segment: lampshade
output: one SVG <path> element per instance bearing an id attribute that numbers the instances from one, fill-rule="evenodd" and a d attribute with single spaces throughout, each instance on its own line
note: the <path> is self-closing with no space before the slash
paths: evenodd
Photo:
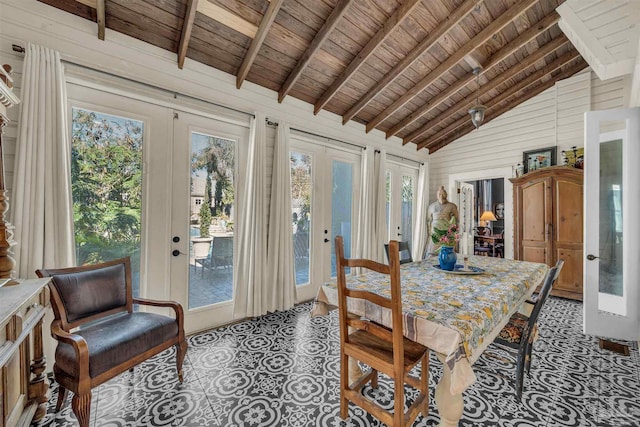
<path id="1" fill-rule="evenodd" d="M 486 211 L 484 212 L 483 212 L 480 218 L 481 221 L 496 221 L 497 219 L 492 211 Z"/>

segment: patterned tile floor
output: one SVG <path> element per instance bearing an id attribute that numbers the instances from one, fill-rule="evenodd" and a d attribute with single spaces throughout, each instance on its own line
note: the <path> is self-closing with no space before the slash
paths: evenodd
<path id="1" fill-rule="evenodd" d="M 316 426 L 382 426 L 380 422 L 352 404 L 349 409 L 350 418 L 344 422 L 339 418 L 338 333 L 336 312 L 324 317 L 309 318 L 310 304 L 303 304 L 290 310 L 243 322 L 190 337 L 183 385 L 177 382 L 174 365 L 174 350 L 169 350 L 95 389 L 92 402 L 90 426 L 291 426 L 295 427 Z M 530 378 L 526 379 L 522 403 L 516 402 L 510 380 L 514 369 L 503 360 L 509 355 L 492 346 L 487 352 L 501 357 L 482 356 L 476 365 L 478 380 L 464 395 L 465 410 L 459 426 L 572 426 L 623 427 L 640 426 L 640 359 L 637 343 L 631 343 L 631 356 L 623 356 L 599 348 L 597 338 L 582 335 L 582 304 L 552 297 L 543 311 L 540 321 L 540 337 L 535 346 Z M 69 400 L 59 414 L 53 412 L 57 395 L 56 385 L 52 383 L 52 395 L 47 415 L 38 426 L 77 426 Z M 414 426 L 436 426 L 440 418 L 433 400 L 433 388 L 441 376 L 441 364 L 432 356 L 430 369 L 431 403 L 429 417 L 419 417 Z M 387 406 L 392 406 L 392 384 L 382 378 L 378 390 L 367 388 L 365 392 Z M 416 393 L 409 387 L 407 391 L 410 400 Z"/>

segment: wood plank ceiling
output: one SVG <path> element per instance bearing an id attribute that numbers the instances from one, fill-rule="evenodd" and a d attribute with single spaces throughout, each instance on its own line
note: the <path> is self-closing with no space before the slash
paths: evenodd
<path id="1" fill-rule="evenodd" d="M 186 57 L 236 76 L 238 89 L 247 80 L 277 92 L 279 102 L 291 96 L 314 105 L 316 114 L 324 109 L 343 117 L 343 123 L 353 120 L 366 125 L 366 132 L 377 129 L 415 145 L 432 153 L 474 130 L 468 111 L 478 101 L 487 107 L 484 124 L 588 66 L 559 29 L 556 8 L 562 0 L 39 0 L 44 3 L 96 22 L 98 37 L 103 38 L 106 27 L 176 53 L 177 65 L 182 69 Z M 478 85 L 472 69 L 482 66 Z"/>

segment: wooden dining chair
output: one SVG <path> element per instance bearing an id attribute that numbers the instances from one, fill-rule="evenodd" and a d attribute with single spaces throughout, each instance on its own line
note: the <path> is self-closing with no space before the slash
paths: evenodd
<path id="1" fill-rule="evenodd" d="M 400 256 L 400 264 L 403 264 L 413 262 L 410 248 L 408 242 L 404 241 L 399 241 L 398 244 Z M 385 244 L 384 246 L 387 257 L 387 260 L 389 260 L 389 245 Z"/>
<path id="2" fill-rule="evenodd" d="M 558 260 L 555 266 L 550 269 L 547 275 L 531 313 L 528 317 L 520 313 L 515 313 L 494 341 L 497 344 L 504 347 L 517 350 L 515 387 L 517 397 L 520 402 L 522 396 L 525 370 L 529 375 L 533 343 L 537 334 L 537 323 L 539 315 L 564 264 L 564 260 Z"/>
<path id="3" fill-rule="evenodd" d="M 399 249 L 398 241 L 389 241 L 389 266 L 366 259 L 345 259 L 344 254 L 343 236 L 337 236 L 335 240 L 335 249 L 337 265 L 338 299 L 340 328 L 340 415 L 344 420 L 348 415 L 348 401 L 353 402 L 389 426 L 410 426 L 420 412 L 425 418 L 428 413 L 429 398 L 428 391 L 428 348 L 403 337 L 403 326 Z M 391 299 L 364 290 L 348 289 L 346 282 L 346 271 L 348 267 L 356 267 L 384 274 L 389 275 Z M 363 300 L 391 312 L 392 328 L 389 329 L 363 318 L 351 316 L 348 312 L 347 298 Z M 394 412 L 386 410 L 375 402 L 364 397 L 361 389 L 370 381 L 373 388 L 378 388 L 378 372 L 384 373 L 394 380 Z M 349 385 L 349 356 L 369 366 L 371 370 L 353 383 Z M 405 413 L 404 383 L 419 389 L 419 394 Z M 409 376 L 409 371 L 421 362 L 420 378 Z"/>

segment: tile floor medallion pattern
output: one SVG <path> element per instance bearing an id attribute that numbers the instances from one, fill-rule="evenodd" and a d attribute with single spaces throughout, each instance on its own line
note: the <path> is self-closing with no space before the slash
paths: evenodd
<path id="1" fill-rule="evenodd" d="M 90 426 L 211 426 L 234 427 L 282 426 L 299 427 L 350 427 L 383 426 L 381 422 L 351 403 L 349 407 L 349 418 L 343 422 L 339 416 L 339 334 L 335 312 L 323 317 L 309 318 L 311 304 L 307 303 L 288 310 L 191 336 L 185 366 L 185 382 L 178 384 L 174 362 L 174 349 L 168 350 L 135 368 L 134 373 L 126 372 L 93 390 Z M 464 393 L 464 414 L 459 426 L 550 426 L 640 427 L 640 360 L 637 343 L 631 343 L 631 356 L 623 356 L 599 348 L 597 338 L 582 335 L 582 304 L 551 297 L 541 315 L 540 339 L 535 344 L 530 378 L 526 378 L 522 403 L 517 402 L 512 386 L 514 367 L 506 362 L 508 354 L 493 346 L 476 363 L 478 381 Z M 69 398 L 59 414 L 53 413 L 58 390 L 53 382 L 47 415 L 37 426 L 77 426 Z M 419 416 L 414 426 L 436 426 L 440 419 L 433 399 L 435 386 L 441 376 L 441 365 L 432 354 L 430 373 L 431 403 L 428 417 Z M 393 384 L 382 376 L 378 390 L 367 387 L 365 393 L 387 407 L 393 407 Z M 407 386 L 408 400 L 415 397 L 416 391 Z"/>

